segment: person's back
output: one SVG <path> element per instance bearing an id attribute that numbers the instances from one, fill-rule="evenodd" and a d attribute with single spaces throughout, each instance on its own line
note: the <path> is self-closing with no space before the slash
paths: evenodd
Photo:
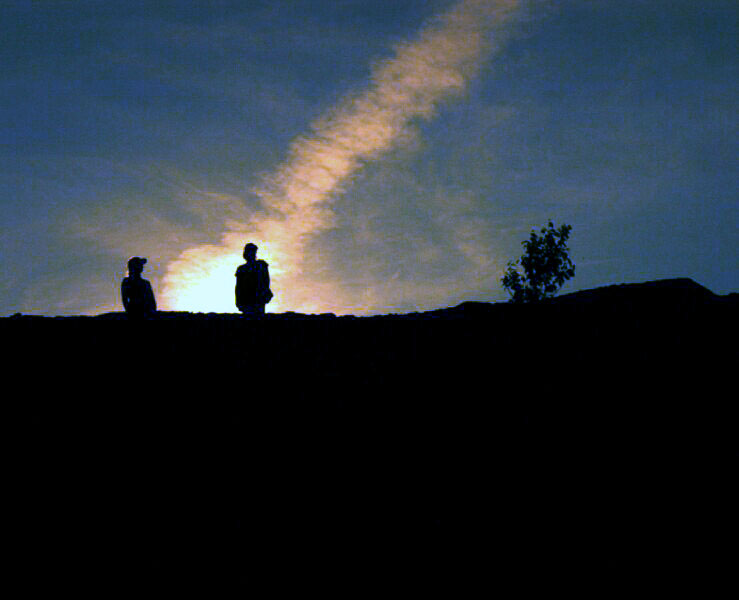
<path id="1" fill-rule="evenodd" d="M 256 259 L 257 246 L 253 244 L 246 244 L 244 252 L 245 264 L 239 266 L 236 271 L 235 303 L 238 309 L 245 314 L 254 314 L 259 315 L 264 314 L 265 305 L 269 302 L 272 297 L 268 265 L 264 260 Z"/>
<path id="2" fill-rule="evenodd" d="M 122 280 L 121 287 L 121 293 L 123 305 L 126 313 L 132 316 L 141 317 L 150 315 L 156 312 L 156 304 L 152 288 L 149 282 L 141 277 L 143 266 L 146 262 L 146 258 L 132 257 L 128 262 L 128 267 L 129 275 Z"/>
<path id="3" fill-rule="evenodd" d="M 259 260 L 254 262 L 241 265 L 237 268 L 236 275 L 237 279 L 238 299 L 239 304 L 253 304 L 258 302 L 260 297 L 260 293 L 263 294 L 263 290 L 268 287 L 267 263 L 263 260 Z"/>

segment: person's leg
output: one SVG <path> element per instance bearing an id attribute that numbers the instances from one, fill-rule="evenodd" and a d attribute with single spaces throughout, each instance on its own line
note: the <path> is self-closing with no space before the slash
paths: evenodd
<path id="1" fill-rule="evenodd" d="M 258 318 L 265 315 L 265 304 L 249 304 L 244 307 L 243 315 L 254 318 Z"/>

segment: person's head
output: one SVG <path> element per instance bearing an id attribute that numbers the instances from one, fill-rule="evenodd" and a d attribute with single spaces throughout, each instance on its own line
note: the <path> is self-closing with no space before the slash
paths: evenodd
<path id="1" fill-rule="evenodd" d="M 247 243 L 244 248 L 243 255 L 244 259 L 248 261 L 254 260 L 256 257 L 258 247 L 253 243 Z"/>
<path id="2" fill-rule="evenodd" d="M 144 266 L 148 260 L 145 258 L 135 256 L 128 259 L 128 269 L 129 275 L 140 275 L 143 271 Z"/>

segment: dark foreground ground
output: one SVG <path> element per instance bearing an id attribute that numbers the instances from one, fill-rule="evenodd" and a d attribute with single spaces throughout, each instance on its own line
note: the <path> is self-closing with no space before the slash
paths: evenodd
<path id="1" fill-rule="evenodd" d="M 116 592 L 166 594 L 195 591 L 214 598 L 247 593 L 275 596 L 289 593 L 415 595 L 427 590 L 468 598 L 471 589 L 522 595 L 530 589 L 657 592 L 669 584 L 707 588 L 736 567 L 736 479 L 738 463 L 736 389 L 737 296 L 719 297 L 689 280 L 673 280 L 579 292 L 538 306 L 471 303 L 430 313 L 364 318 L 284 314 L 253 323 L 236 315 L 163 313 L 155 320 L 132 324 L 122 314 L 55 318 L 19 316 L 0 319 L 5 358 L 3 504 L 7 570 L 29 594 L 67 591 L 104 598 Z"/>

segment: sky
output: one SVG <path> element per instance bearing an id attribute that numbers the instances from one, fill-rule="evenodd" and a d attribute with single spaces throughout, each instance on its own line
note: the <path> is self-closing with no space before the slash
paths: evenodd
<path id="1" fill-rule="evenodd" d="M 467 300 L 497 302 L 509 299 L 501 283 L 508 261 L 521 257 L 522 241 L 549 221 L 573 226 L 568 246 L 577 274 L 560 291 L 688 276 L 719 295 L 739 291 L 737 223 L 737 87 L 739 3 L 732 0 L 292 0 L 208 1 L 6 0 L 0 4 L 0 236 L 0 314 L 91 315 L 122 309 L 119 289 L 129 256 L 148 257 L 144 276 L 152 282 L 160 309 L 235 313 L 233 287 L 244 243 L 252 241 L 270 266 L 274 298 L 267 310 L 364 315 L 413 312 L 451 306 Z"/>

